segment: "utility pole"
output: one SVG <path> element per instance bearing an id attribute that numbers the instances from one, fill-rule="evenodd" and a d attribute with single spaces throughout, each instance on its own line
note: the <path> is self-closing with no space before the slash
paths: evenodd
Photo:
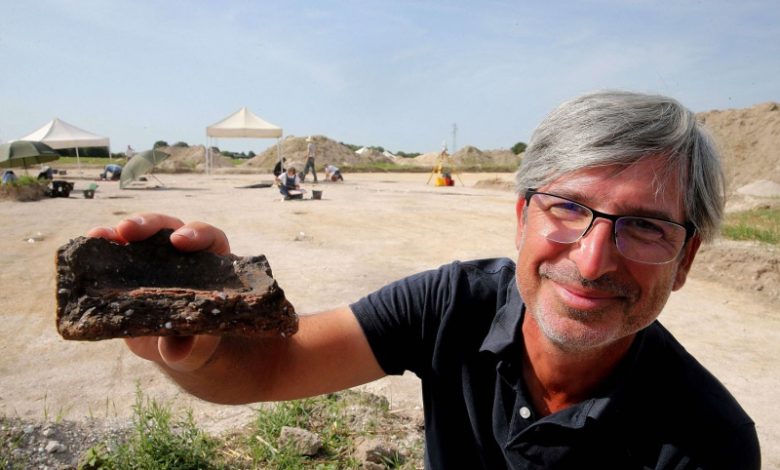
<path id="1" fill-rule="evenodd" d="M 451 153 L 453 154 L 457 151 L 456 142 L 457 128 L 457 124 L 453 122 L 452 133 L 452 146 Z"/>

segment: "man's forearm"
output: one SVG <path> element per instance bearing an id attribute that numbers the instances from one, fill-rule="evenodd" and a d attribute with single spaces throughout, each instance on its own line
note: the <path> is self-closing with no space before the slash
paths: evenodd
<path id="1" fill-rule="evenodd" d="M 186 391 L 207 401 L 224 404 L 241 404 L 271 400 L 271 392 L 283 366 L 284 354 L 289 338 L 253 338 L 232 336 L 222 338 L 216 351 L 201 367 L 192 371 L 182 371 L 174 369 L 163 363 L 157 362 L 161 369 Z"/>

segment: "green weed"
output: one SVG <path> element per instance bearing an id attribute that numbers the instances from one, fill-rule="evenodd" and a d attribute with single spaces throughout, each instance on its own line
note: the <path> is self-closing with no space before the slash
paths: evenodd
<path id="1" fill-rule="evenodd" d="M 370 394 L 348 391 L 307 399 L 263 405 L 257 412 L 257 418 L 247 426 L 219 439 L 209 436 L 197 428 L 190 410 L 174 415 L 170 406 L 144 397 L 139 388 L 133 408 L 133 429 L 129 436 L 121 442 L 101 442 L 81 455 L 79 470 L 120 469 L 277 469 L 286 470 L 309 469 L 357 469 L 361 467 L 354 455 L 356 437 L 382 435 L 392 440 L 396 433 L 408 432 L 408 425 L 391 414 L 386 400 Z M 323 445 L 319 453 L 313 457 L 301 456 L 294 450 L 279 444 L 279 437 L 283 426 L 299 427 L 315 433 L 321 438 Z M 423 441 L 412 443 L 413 448 L 404 450 L 409 455 L 405 458 L 398 455 L 383 462 L 387 469 L 412 469 L 422 461 Z"/>
<path id="2" fill-rule="evenodd" d="M 731 213 L 726 215 L 722 230 L 723 235 L 727 238 L 735 240 L 741 240 L 756 241 L 776 245 L 780 244 L 780 208 L 761 208 L 753 210 Z"/>
<path id="3" fill-rule="evenodd" d="M 128 441 L 124 443 L 114 444 L 103 443 L 88 450 L 82 459 L 81 469 L 145 469 L 177 470 L 200 469 L 220 469 L 225 467 L 218 452 L 219 442 L 196 427 L 191 410 L 186 411 L 183 418 L 175 418 L 169 406 L 143 396 L 142 392 L 138 389 L 133 410 L 133 431 Z"/>

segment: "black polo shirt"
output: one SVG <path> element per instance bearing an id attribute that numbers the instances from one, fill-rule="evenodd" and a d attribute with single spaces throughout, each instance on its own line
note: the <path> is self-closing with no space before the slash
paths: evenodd
<path id="1" fill-rule="evenodd" d="M 524 307 L 515 283 L 515 264 L 507 258 L 469 262 L 457 262 L 397 281 L 351 305 L 381 367 L 389 374 L 401 374 L 408 369 L 422 378 L 427 467 L 434 469 L 566 468 L 675 469 L 700 468 L 751 469 L 760 467 L 760 455 L 754 423 L 720 382 L 701 365 L 657 321 L 639 333 L 629 353 L 600 393 L 582 403 L 541 418 L 533 407 L 524 386 L 521 373 L 523 340 L 520 329 Z"/>

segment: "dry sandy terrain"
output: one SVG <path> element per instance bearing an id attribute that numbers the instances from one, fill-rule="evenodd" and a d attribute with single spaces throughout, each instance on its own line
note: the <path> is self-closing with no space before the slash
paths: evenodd
<path id="1" fill-rule="evenodd" d="M 509 180 L 511 175 L 462 174 L 463 186 L 440 188 L 425 185 L 428 174 L 417 174 L 348 174 L 344 184 L 319 184 L 324 193 L 321 201 L 282 201 L 275 189 L 241 189 L 237 187 L 271 180 L 262 175 L 159 175 L 166 188 L 119 191 L 115 183 L 101 182 L 95 199 L 89 200 L 74 192 L 70 198 L 24 203 L 0 201 L 0 214 L 4 223 L 0 255 L 0 414 L 42 419 L 128 416 L 137 383 L 147 394 L 191 407 L 204 428 L 221 430 L 251 416 L 251 407 L 212 406 L 182 394 L 149 364 L 129 354 L 121 341 L 67 342 L 58 337 L 54 327 L 55 297 L 54 255 L 58 246 L 98 225 L 111 225 L 135 211 L 156 211 L 174 214 L 185 220 L 205 220 L 226 231 L 234 253 L 241 255 L 267 254 L 277 280 L 302 314 L 347 303 L 395 279 L 454 260 L 514 255 L 514 194 L 506 189 L 474 187 L 477 181 L 496 177 Z M 693 274 L 684 290 L 673 295 L 661 320 L 691 352 L 723 381 L 757 422 L 766 468 L 780 468 L 780 409 L 775 405 L 780 384 L 780 317 L 777 300 Z M 413 409 L 420 404 L 417 380 L 406 375 L 371 384 L 366 388 L 387 395 L 395 409 Z M 76 179 L 76 189 L 85 188 L 89 181 Z M 84 177 L 96 177 L 98 170 L 84 170 Z"/>

